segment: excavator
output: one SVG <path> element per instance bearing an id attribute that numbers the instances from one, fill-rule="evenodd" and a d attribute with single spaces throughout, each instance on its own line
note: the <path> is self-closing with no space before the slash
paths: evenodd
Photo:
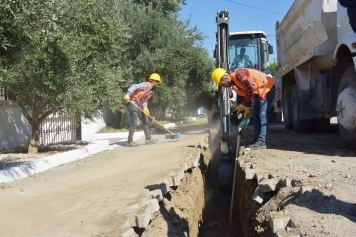
<path id="1" fill-rule="evenodd" d="M 216 21 L 217 25 L 216 40 L 217 43 L 214 52 L 214 57 L 216 60 L 216 67 L 224 68 L 227 72 L 231 72 L 239 68 L 253 68 L 266 73 L 270 73 L 269 54 L 273 54 L 273 47 L 266 41 L 267 35 L 262 31 L 229 32 L 229 14 L 226 9 L 217 12 Z M 243 98 L 239 96 L 230 88 L 226 88 L 219 86 L 217 88 L 217 108 L 216 112 L 219 113 L 220 125 L 220 153 L 218 171 L 218 187 L 222 193 L 231 194 L 234 168 L 236 140 L 236 124 L 239 120 L 238 116 L 235 111 L 236 106 L 241 102 Z M 241 55 L 241 51 L 244 51 L 245 55 Z"/>

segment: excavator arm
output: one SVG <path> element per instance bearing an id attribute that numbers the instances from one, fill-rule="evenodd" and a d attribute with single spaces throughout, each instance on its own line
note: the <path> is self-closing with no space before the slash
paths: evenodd
<path id="1" fill-rule="evenodd" d="M 220 112 L 220 157 L 218 171 L 218 181 L 219 189 L 224 193 L 231 193 L 233 170 L 232 139 L 231 131 L 230 108 L 230 98 L 231 88 L 226 88 L 219 86 L 218 89 L 218 105 Z M 217 41 L 216 50 L 215 54 L 216 58 L 217 67 L 224 68 L 228 72 L 230 71 L 229 64 L 229 35 L 228 22 L 229 18 L 227 9 L 226 10 L 218 11 L 216 19 L 217 27 L 217 31 L 216 35 Z"/>

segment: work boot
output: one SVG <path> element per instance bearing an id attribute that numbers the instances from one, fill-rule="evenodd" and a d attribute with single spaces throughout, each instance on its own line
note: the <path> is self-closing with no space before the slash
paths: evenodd
<path id="1" fill-rule="evenodd" d="M 153 144 L 157 142 L 159 140 L 157 139 L 149 138 L 151 139 L 146 139 L 145 142 L 146 145 L 151 144 Z"/>
<path id="2" fill-rule="evenodd" d="M 126 145 L 126 147 L 137 147 L 140 145 L 133 141 L 132 142 L 128 142 Z"/>
<path id="3" fill-rule="evenodd" d="M 268 148 L 266 147 L 266 143 L 263 141 L 258 140 L 253 144 L 252 144 L 247 147 L 253 150 L 264 149 Z"/>

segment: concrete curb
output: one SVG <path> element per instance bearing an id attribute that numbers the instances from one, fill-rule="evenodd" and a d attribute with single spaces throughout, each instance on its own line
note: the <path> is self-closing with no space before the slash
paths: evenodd
<path id="1" fill-rule="evenodd" d="M 128 132 L 120 132 L 116 133 L 103 133 L 95 134 L 91 136 L 91 141 L 100 140 L 102 140 L 114 138 L 128 138 Z M 138 139 L 144 136 L 144 132 L 142 131 L 135 131 L 134 136 L 133 135 L 134 140 Z"/>
<path id="2" fill-rule="evenodd" d="M 118 146 L 113 145 L 109 146 L 109 141 L 105 139 L 118 138 L 128 138 L 128 132 L 121 132 L 117 133 L 101 133 L 92 135 L 90 139 L 92 143 L 82 148 L 60 153 L 53 155 L 44 157 L 44 158 L 17 166 L 10 167 L 2 170 L 0 170 L 0 183 L 5 183 L 24 178 L 60 165 L 63 164 L 82 159 L 90 155 L 103 151 L 107 149 L 113 149 Z M 145 136 L 143 131 L 136 131 L 134 134 L 133 140 L 137 140 Z M 183 120 L 176 123 L 172 123 L 164 125 L 167 128 L 171 127 L 175 127 L 179 124 L 183 124 L 187 121 Z"/>
<path id="3" fill-rule="evenodd" d="M 91 141 L 107 139 L 118 138 L 127 138 L 128 136 L 128 132 L 121 132 L 117 133 L 101 133 L 92 135 L 90 139 Z M 167 129 L 176 127 L 187 123 L 187 120 L 182 120 L 175 123 L 171 123 L 163 125 Z M 134 136 L 134 140 L 137 139 L 144 137 L 144 132 L 142 131 L 135 131 Z M 155 129 L 160 130 L 161 128 L 162 127 L 159 126 L 155 127 Z"/>
<path id="4" fill-rule="evenodd" d="M 170 192 L 170 187 L 176 187 L 181 185 L 187 171 L 191 169 L 199 167 L 200 159 L 201 159 L 202 149 L 207 149 L 209 145 L 209 134 L 204 141 L 199 143 L 199 145 L 195 147 L 195 152 L 188 154 L 186 158 L 186 162 L 181 164 L 182 169 L 173 171 L 167 177 L 162 180 L 157 181 L 155 185 L 141 193 L 133 194 L 136 198 L 136 203 L 130 206 L 124 207 L 119 209 L 115 214 L 121 215 L 125 217 L 124 223 L 129 223 L 129 228 L 127 224 L 121 226 L 120 231 L 120 237 L 135 237 L 135 234 L 132 228 L 138 227 L 139 228 L 147 228 L 154 213 L 159 211 L 159 203 L 163 201 L 166 194 Z"/>
<path id="5" fill-rule="evenodd" d="M 56 154 L 55 155 L 47 156 L 41 159 L 23 164 L 18 166 L 8 168 L 0 171 L 0 183 L 4 183 L 24 178 L 60 165 L 85 158 L 90 155 L 98 153 L 107 149 L 109 149 L 109 140 L 99 140 L 97 141 L 92 141 L 92 143 L 82 148 Z"/>
<path id="6" fill-rule="evenodd" d="M 257 184 L 257 187 L 252 195 L 252 199 L 261 205 L 266 200 L 264 200 L 268 193 L 278 190 L 285 187 L 291 187 L 291 180 L 287 178 L 279 177 L 276 175 L 269 174 L 267 178 L 264 172 L 258 169 L 256 164 L 253 164 L 247 161 L 243 157 L 238 157 L 237 159 L 239 167 L 244 173 L 244 180 L 256 180 Z M 292 236 L 282 232 L 287 228 L 295 228 L 296 226 L 293 221 L 291 213 L 287 214 L 284 210 L 276 212 L 272 211 L 269 212 L 269 221 L 270 227 L 272 231 L 276 237 L 292 237 Z M 312 191 L 312 188 L 308 187 L 300 186 L 302 187 L 293 187 L 295 193 L 301 195 L 307 191 Z"/>

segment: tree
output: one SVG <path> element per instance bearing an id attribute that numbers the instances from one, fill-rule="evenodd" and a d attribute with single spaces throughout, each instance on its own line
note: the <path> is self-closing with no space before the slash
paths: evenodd
<path id="1" fill-rule="evenodd" d="M 0 1 L 0 84 L 13 92 L 22 111 L 32 128 L 32 132 L 29 142 L 29 153 L 38 152 L 39 140 L 39 125 L 47 117 L 56 112 L 66 113 L 81 118 L 92 119 L 98 115 L 99 109 L 106 105 L 113 109 L 121 105 L 122 90 L 117 85 L 125 85 L 120 75 L 126 71 L 119 67 L 122 58 L 122 53 L 127 49 L 123 47 L 130 38 L 127 23 L 120 16 L 127 4 L 125 0 L 92 1 L 81 0 L 77 1 Z M 119 105 L 115 104 L 120 101 Z"/>
<path id="2" fill-rule="evenodd" d="M 186 5 L 186 1 L 184 0 L 133 0 L 134 3 L 145 6 L 151 6 L 155 9 L 157 10 L 165 16 L 172 15 L 170 14 L 175 13 L 181 10 L 182 10 L 181 5 Z"/>
<path id="3" fill-rule="evenodd" d="M 193 29 L 189 25 L 189 21 L 181 22 L 175 14 L 167 15 L 159 14 L 160 10 L 154 9 L 151 5 L 143 7 L 141 6 L 134 7 L 129 11 L 126 12 L 126 17 L 131 26 L 130 28 L 132 37 L 127 54 L 127 66 L 133 66 L 132 73 L 126 78 L 133 83 L 138 83 L 146 80 L 152 72 L 160 73 L 163 83 L 149 102 L 149 109 L 154 113 L 157 111 L 164 111 L 168 108 L 172 111 L 173 117 L 180 117 L 186 115 L 187 109 L 191 108 L 190 101 L 187 100 L 187 93 L 190 93 L 188 98 L 195 98 L 197 103 L 203 100 L 196 96 L 200 90 L 208 88 L 200 85 L 210 80 L 211 72 L 213 68 L 213 64 L 206 51 L 202 48 L 201 43 L 204 37 L 195 26 Z M 208 67 L 202 67 L 200 66 L 211 65 Z"/>
<path id="4" fill-rule="evenodd" d="M 273 76 L 274 73 L 274 69 L 278 67 L 278 63 L 276 62 L 274 62 L 270 64 L 270 69 L 272 73 Z"/>
<path id="5" fill-rule="evenodd" d="M 161 75 L 163 82 L 156 94 L 150 102 L 149 107 L 153 112 L 170 108 L 176 117 L 180 117 L 204 104 L 210 96 L 211 74 L 213 64 L 202 44 L 204 37 L 196 27 L 189 27 L 189 21 L 183 22 L 179 19 L 177 13 L 186 0 L 155 0 L 151 1 L 129 0 L 92 1 L 86 0 L 71 1 L 67 0 L 59 1 L 13 1 L 5 0 L 0 2 L 0 84 L 14 93 L 22 112 L 33 128 L 29 144 L 29 152 L 37 152 L 39 137 L 39 126 L 44 119 L 54 113 L 63 113 L 90 120 L 98 116 L 102 107 L 108 107 L 113 110 L 124 108 L 122 97 L 131 84 L 146 81 L 151 73 L 156 72 Z"/>

